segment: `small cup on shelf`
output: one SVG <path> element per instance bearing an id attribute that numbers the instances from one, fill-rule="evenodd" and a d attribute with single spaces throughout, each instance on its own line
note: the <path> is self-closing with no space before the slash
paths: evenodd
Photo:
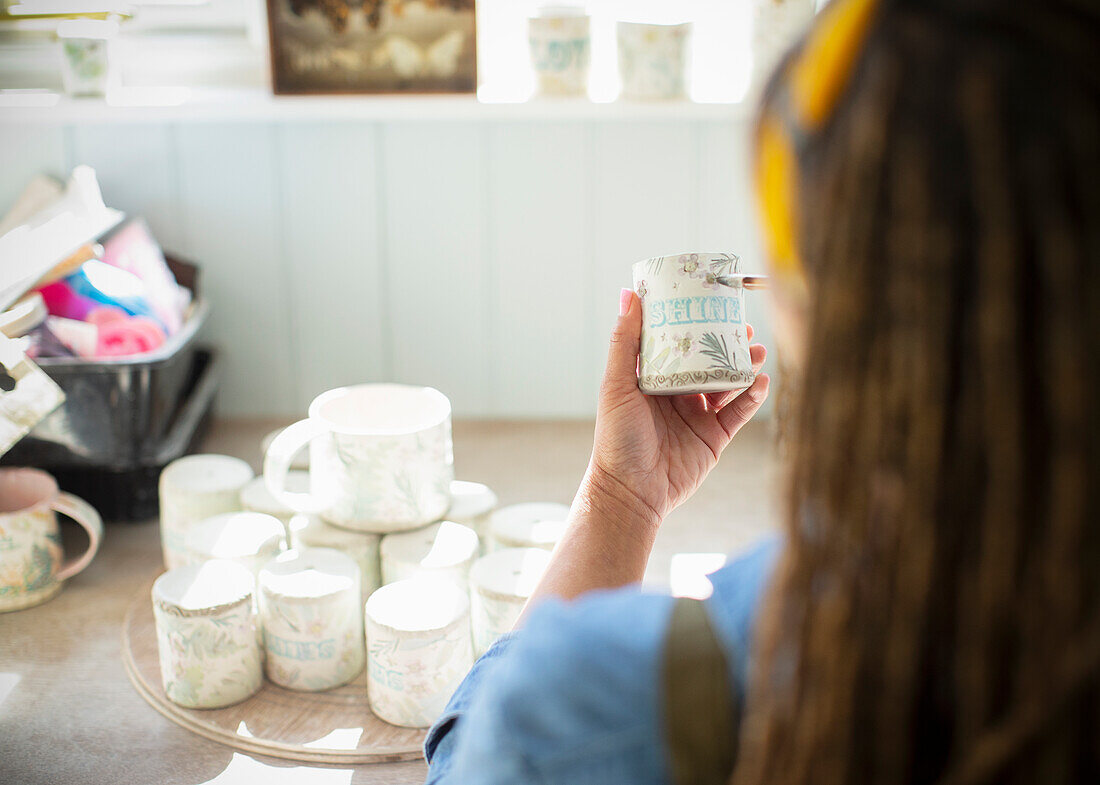
<path id="1" fill-rule="evenodd" d="M 583 9 L 569 6 L 552 6 L 541 9 L 528 19 L 528 33 L 531 59 L 535 72 L 539 93 L 548 96 L 582 96 L 586 94 L 589 70 L 590 50 L 590 21 Z"/>
<path id="2" fill-rule="evenodd" d="M 692 24 L 654 24 L 620 21 L 617 26 L 618 59 L 623 98 L 630 100 L 649 101 L 682 99 L 686 97 L 688 45 Z"/>
<path id="3" fill-rule="evenodd" d="M 120 28 L 117 19 L 71 19 L 60 22 L 56 28 L 61 51 L 61 70 L 62 82 L 66 93 L 72 96 L 105 96 L 116 80 L 116 70 L 111 51 L 114 38 Z"/>

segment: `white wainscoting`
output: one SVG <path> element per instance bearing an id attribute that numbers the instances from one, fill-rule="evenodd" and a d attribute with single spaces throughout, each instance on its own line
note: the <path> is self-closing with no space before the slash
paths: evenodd
<path id="1" fill-rule="evenodd" d="M 314 394 L 339 384 L 384 380 L 430 384 L 446 392 L 462 417 L 580 417 L 593 415 L 608 333 L 615 319 L 619 288 L 630 285 L 630 264 L 639 258 L 684 250 L 731 250 L 744 256 L 748 270 L 762 270 L 749 192 L 747 123 L 743 118 L 607 121 L 581 117 L 561 121 L 474 119 L 296 122 L 268 121 L 0 124 L 0 210 L 10 204 L 30 176 L 39 172 L 61 175 L 79 162 L 95 166 L 108 204 L 145 217 L 167 249 L 203 265 L 204 291 L 214 306 L 205 338 L 221 347 L 228 361 L 219 411 L 236 416 L 289 416 L 302 413 Z M 750 293 L 749 316 L 765 342 L 770 336 L 764 296 Z"/>

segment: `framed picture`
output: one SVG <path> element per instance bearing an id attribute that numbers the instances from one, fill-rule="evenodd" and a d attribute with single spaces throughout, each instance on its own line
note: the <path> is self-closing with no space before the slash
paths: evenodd
<path id="1" fill-rule="evenodd" d="M 471 93 L 477 90 L 475 0 L 267 0 L 273 89 L 276 94 L 368 93 Z"/>

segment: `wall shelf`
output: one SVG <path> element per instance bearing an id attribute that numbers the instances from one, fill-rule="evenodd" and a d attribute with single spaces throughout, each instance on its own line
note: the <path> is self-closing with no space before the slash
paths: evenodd
<path id="1" fill-rule="evenodd" d="M 194 122 L 204 121 L 241 122 L 346 121 L 609 121 L 728 121 L 748 118 L 752 114 L 747 102 L 707 104 L 688 101 L 644 103 L 625 102 L 598 103 L 583 99 L 533 99 L 525 102 L 493 103 L 470 96 L 358 96 L 272 96 L 266 88 L 127 88 L 119 91 L 109 98 L 74 98 L 47 91 L 0 91 L 0 123 L 26 123 L 60 125 L 77 123 Z"/>

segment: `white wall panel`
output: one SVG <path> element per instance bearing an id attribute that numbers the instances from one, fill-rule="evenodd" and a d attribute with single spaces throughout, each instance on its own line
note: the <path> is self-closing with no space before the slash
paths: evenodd
<path id="1" fill-rule="evenodd" d="M 71 128 L 70 136 L 72 145 L 68 155 L 73 162 L 87 164 L 95 168 L 106 204 L 132 215 L 141 215 L 147 220 L 155 236 L 165 249 L 180 255 L 187 255 L 187 244 L 183 234 L 177 177 L 178 171 L 173 129 L 170 125 L 92 125 Z"/>
<path id="2" fill-rule="evenodd" d="M 578 124 L 522 124 L 494 126 L 490 131 L 489 204 L 493 220 L 489 232 L 494 304 L 492 328 L 494 339 L 492 402 L 494 414 L 501 416 L 584 416 L 593 410 L 597 390 L 584 381 L 592 375 L 583 371 L 591 364 L 590 273 L 587 172 L 591 161 L 584 127 Z"/>
<path id="3" fill-rule="evenodd" d="M 699 184 L 697 135 L 692 124 L 664 123 L 634 123 L 630 124 L 596 126 L 593 162 L 593 274 L 592 303 L 597 340 L 593 341 L 593 366 L 599 369 L 588 384 L 595 384 L 606 360 L 607 341 L 617 316 L 617 306 L 620 289 L 631 286 L 631 265 L 641 259 L 691 250 L 697 246 L 699 222 Z"/>
<path id="4" fill-rule="evenodd" d="M 291 364 L 295 345 L 288 313 L 291 301 L 283 258 L 287 245 L 279 198 L 280 179 L 273 127 L 261 124 L 189 125 L 178 126 L 179 177 L 184 230 L 188 239 L 188 253 L 203 266 L 203 287 L 213 305 L 207 335 L 223 349 L 227 367 L 219 408 L 223 413 L 240 416 L 264 416 L 296 413 L 299 380 Z"/>
<path id="5" fill-rule="evenodd" d="M 737 120 L 602 121 L 581 118 L 558 122 L 539 120 L 340 122 L 144 123 L 25 128 L 0 122 L 0 202 L 12 200 L 29 177 L 41 170 L 60 175 L 74 162 L 96 166 L 108 203 L 147 218 L 164 246 L 200 263 L 213 310 L 207 335 L 227 353 L 221 412 L 237 416 L 300 415 L 316 392 L 343 384 L 387 380 L 434 385 L 451 397 L 457 417 L 591 416 L 621 287 L 630 285 L 630 265 L 640 258 L 691 249 L 734 249 L 752 270 L 763 270 L 751 199 L 748 124 Z M 761 338 L 773 349 L 765 295 L 751 292 L 748 310 Z"/>
<path id="6" fill-rule="evenodd" d="M 746 272 L 766 273 L 767 269 L 757 231 L 757 218 L 752 188 L 751 143 L 751 123 L 700 123 L 700 249 L 719 251 L 731 251 L 741 256 L 743 268 Z M 754 342 L 761 342 L 768 348 L 771 358 L 766 367 L 772 381 L 770 397 L 762 409 L 766 415 L 772 411 L 779 381 L 777 377 L 777 350 L 771 325 L 771 299 L 767 291 L 746 292 L 746 312 L 755 332 Z"/>
<path id="7" fill-rule="evenodd" d="M 280 218 L 286 244 L 285 258 L 291 305 L 289 320 L 292 336 L 297 411 L 304 414 L 310 400 L 325 389 L 371 381 L 388 381 L 392 373 L 388 350 L 388 301 L 384 294 L 385 272 L 378 208 L 379 177 L 375 126 L 355 124 L 318 125 L 289 124 L 277 129 L 279 165 L 282 171 Z"/>
<path id="8" fill-rule="evenodd" d="M 392 342 L 393 372 L 396 381 L 436 386 L 450 398 L 457 415 L 484 416 L 492 413 L 489 373 L 494 340 L 490 329 L 492 298 L 485 248 L 485 228 L 493 219 L 486 209 L 485 127 L 474 123 L 404 123 L 387 126 L 383 134 L 383 207 L 386 242 L 386 258 Z"/>
<path id="9" fill-rule="evenodd" d="M 65 140 L 65 129 L 60 127 L 44 128 L 14 124 L 0 123 L 0 215 L 6 213 L 29 181 L 38 174 L 45 174 L 65 179 L 68 173 Z"/>

